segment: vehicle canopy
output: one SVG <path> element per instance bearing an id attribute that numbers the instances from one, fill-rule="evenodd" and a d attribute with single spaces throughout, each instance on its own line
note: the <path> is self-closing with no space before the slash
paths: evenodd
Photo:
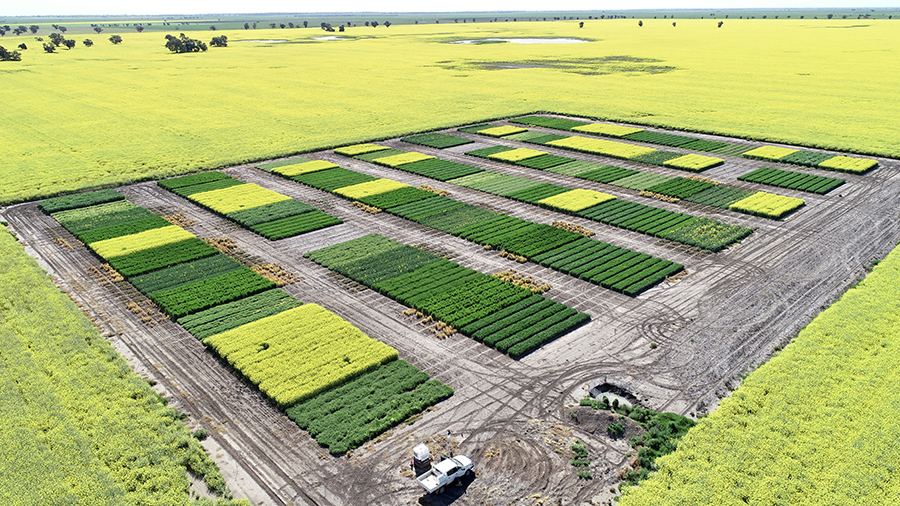
<path id="1" fill-rule="evenodd" d="M 472 461 L 468 458 L 464 456 L 447 458 L 434 466 L 435 470 L 447 475 L 455 473 L 458 469 L 465 468 L 471 465 Z"/>

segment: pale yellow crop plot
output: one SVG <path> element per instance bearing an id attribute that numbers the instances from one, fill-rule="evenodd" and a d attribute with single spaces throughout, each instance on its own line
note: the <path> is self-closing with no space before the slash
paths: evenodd
<path id="1" fill-rule="evenodd" d="M 327 169 L 340 167 L 336 164 L 322 160 L 315 160 L 307 162 L 274 168 L 272 172 L 280 174 L 286 177 L 291 177 Z"/>
<path id="2" fill-rule="evenodd" d="M 857 20 L 728 20 L 718 29 L 715 20 L 679 20 L 676 28 L 667 20 L 620 20 L 588 20 L 580 30 L 576 21 L 421 25 L 348 28 L 347 35 L 374 38 L 301 44 L 262 44 L 239 39 L 307 38 L 323 34 L 319 29 L 226 31 L 230 46 L 196 54 L 171 54 L 164 48 L 161 33 L 123 31 L 120 46 L 108 43 L 109 30 L 94 39 L 96 45 L 48 54 L 36 47 L 23 52 L 23 62 L 0 62 L 0 89 L 7 98 L 0 133 L 4 147 L 0 163 L 0 203 L 44 196 L 75 189 L 219 167 L 540 110 L 652 125 L 668 126 L 887 155 L 899 155 L 900 103 L 895 99 L 900 83 L 900 52 L 888 50 L 900 44 L 896 21 L 866 20 L 863 27 Z M 580 44 L 445 44 L 447 38 L 585 36 L 597 41 Z M 5 37 L 2 46 L 35 45 L 33 36 Z M 517 68 L 501 68 L 497 62 L 514 63 Z"/>

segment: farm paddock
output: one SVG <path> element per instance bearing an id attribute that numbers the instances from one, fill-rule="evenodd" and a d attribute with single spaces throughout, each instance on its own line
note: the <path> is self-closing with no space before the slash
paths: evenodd
<path id="1" fill-rule="evenodd" d="M 171 403 L 212 434 L 208 444 L 236 494 L 264 504 L 374 504 L 518 502 L 531 505 L 539 497 L 578 502 L 606 500 L 631 450 L 625 439 L 607 437 L 599 412 L 574 407 L 591 387 L 626 393 L 630 400 L 648 408 L 694 416 L 710 411 L 746 373 L 769 357 L 896 245 L 900 227 L 896 203 L 898 162 L 879 158 L 880 167 L 865 174 L 841 174 L 845 184 L 822 195 L 738 181 L 739 176 L 773 165 L 827 177 L 836 173 L 777 165 L 770 161 L 723 155 L 724 164 L 704 170 L 701 176 L 748 191 L 766 191 L 805 200 L 806 205 L 778 220 L 689 201 L 665 202 L 641 196 L 637 190 L 464 154 L 475 149 L 497 146 L 534 149 L 534 144 L 449 129 L 442 132 L 474 141 L 438 149 L 393 139 L 378 143 L 399 151 L 411 151 L 552 185 L 598 191 L 626 200 L 754 229 L 753 234 L 717 253 L 448 182 L 325 151 L 304 154 L 368 176 L 449 191 L 451 199 L 535 223 L 568 222 L 596 232 L 594 239 L 682 264 L 687 274 L 661 283 L 634 298 L 531 262 L 519 263 L 483 246 L 389 213 L 368 214 L 347 199 L 247 165 L 224 169 L 226 174 L 312 206 L 344 223 L 273 242 L 150 182 L 117 189 L 126 199 L 159 215 L 184 217 L 185 229 L 198 237 L 231 239 L 236 247 L 231 254 L 252 264 L 279 264 L 297 278 L 283 289 L 300 300 L 328 308 L 374 338 L 398 350 L 400 357 L 454 389 L 454 396 L 343 457 L 333 457 L 193 337 L 170 320 L 132 311 L 128 307 L 148 307 L 148 299 L 127 282 L 115 281 L 100 268 L 102 262 L 34 203 L 15 205 L 3 211 L 11 229 L 60 286 L 75 299 L 137 371 L 159 382 Z M 406 312 L 407 307 L 303 257 L 306 253 L 374 233 L 435 253 L 485 275 L 513 269 L 553 286 L 545 296 L 590 315 L 592 320 L 517 361 L 458 333 L 440 340 Z M 444 450 L 475 455 L 477 478 L 440 497 L 425 498 L 406 471 L 412 446 L 423 439 Z M 539 148 L 553 155 L 674 177 L 686 174 L 678 169 L 546 146 Z M 573 439 L 585 442 L 594 479 L 580 480 L 568 457 Z M 702 134 L 702 140 L 739 144 L 743 141 Z M 539 126 L 531 130 L 553 135 L 557 130 Z M 501 120 L 493 126 L 518 125 Z"/>

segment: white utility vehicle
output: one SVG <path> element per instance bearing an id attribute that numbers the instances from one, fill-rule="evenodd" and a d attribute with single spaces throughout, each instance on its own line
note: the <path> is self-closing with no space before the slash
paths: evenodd
<path id="1" fill-rule="evenodd" d="M 446 486 L 472 473 L 473 464 L 472 460 L 465 456 L 459 456 L 446 458 L 432 466 L 431 470 L 416 478 L 416 481 L 425 489 L 427 493 L 442 493 Z"/>

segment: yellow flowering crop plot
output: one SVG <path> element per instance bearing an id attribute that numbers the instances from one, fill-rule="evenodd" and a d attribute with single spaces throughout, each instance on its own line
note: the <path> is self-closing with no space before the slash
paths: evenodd
<path id="1" fill-rule="evenodd" d="M 746 152 L 742 156 L 750 158 L 757 158 L 776 161 L 798 151 L 797 149 L 786 148 L 774 146 L 763 146 Z"/>
<path id="2" fill-rule="evenodd" d="M 613 137 L 621 137 L 630 134 L 643 131 L 645 129 L 600 123 L 593 123 L 591 124 L 585 125 L 572 128 L 573 131 L 577 131 Z"/>
<path id="3" fill-rule="evenodd" d="M 698 172 L 703 170 L 723 164 L 724 160 L 720 158 L 707 156 L 696 154 L 690 154 L 663 162 L 663 165 L 675 168 L 694 171 Z"/>
<path id="4" fill-rule="evenodd" d="M 575 212 L 583 210 L 593 206 L 616 198 L 614 196 L 593 190 L 581 189 L 575 189 L 567 192 L 549 197 L 539 201 L 538 204 L 571 212 Z"/>
<path id="5" fill-rule="evenodd" d="M 237 211 L 251 208 L 291 199 L 292 198 L 254 184 L 244 184 L 190 195 L 188 198 L 223 215 Z"/>
<path id="6" fill-rule="evenodd" d="M 482 134 L 495 137 L 501 137 L 514 134 L 529 131 L 525 128 L 512 126 L 510 125 L 506 125 L 502 126 L 494 127 L 478 131 L 479 134 Z"/>
<path id="7" fill-rule="evenodd" d="M 562 147 L 584 152 L 609 156 L 618 158 L 629 159 L 648 154 L 655 153 L 656 149 L 613 141 L 575 136 L 565 138 L 551 141 L 547 145 Z"/>
<path id="8" fill-rule="evenodd" d="M 516 162 L 528 159 L 547 154 L 547 152 L 526 148 L 519 148 L 490 155 L 488 155 L 488 158 L 511 162 Z"/>
<path id="9" fill-rule="evenodd" d="M 390 149 L 388 147 L 366 142 L 365 144 L 360 144 L 338 148 L 334 150 L 335 153 L 347 156 L 354 156 Z"/>
<path id="10" fill-rule="evenodd" d="M 655 460 L 660 470 L 637 487 L 628 489 L 618 504 L 622 506 L 693 505 L 822 505 L 863 506 L 896 504 L 899 492 L 896 469 L 900 468 L 900 452 L 895 451 L 900 431 L 897 421 L 897 407 L 900 403 L 900 380 L 898 334 L 900 324 L 900 248 L 895 248 L 863 281 L 816 317 L 778 354 L 749 374 L 732 394 L 721 401 L 717 409 L 704 418 L 681 439 L 675 452 Z"/>
<path id="11" fill-rule="evenodd" d="M 410 185 L 388 179 L 381 178 L 376 180 L 336 189 L 334 192 L 347 198 L 356 200 L 410 186 Z"/>
<path id="12" fill-rule="evenodd" d="M 281 406 L 287 406 L 306 399 L 398 357 L 397 351 L 389 346 L 369 337 L 345 320 L 316 304 L 306 304 L 301 306 L 236 328 L 208 338 L 203 341 Z"/>
<path id="13" fill-rule="evenodd" d="M 172 225 L 133 234 L 95 242 L 90 244 L 90 248 L 97 254 L 105 259 L 112 258 L 144 250 L 177 242 L 195 237 L 192 233 L 188 232 L 180 227 Z"/>
<path id="14" fill-rule="evenodd" d="M 436 158 L 433 156 L 415 152 L 410 152 L 406 153 L 398 154 L 381 158 L 374 159 L 373 162 L 379 164 L 391 167 L 398 167 L 409 163 Z"/>
<path id="15" fill-rule="evenodd" d="M 818 167 L 822 168 L 854 173 L 863 173 L 878 165 L 877 161 L 872 159 L 858 158 L 843 156 L 836 156 L 818 164 Z"/>
<path id="16" fill-rule="evenodd" d="M 765 192 L 758 192 L 750 196 L 734 203 L 729 206 L 729 209 L 749 214 L 770 218 L 777 219 L 805 204 L 805 200 L 797 198 L 778 195 Z"/>
<path id="17" fill-rule="evenodd" d="M 312 160 L 314 161 L 305 162 L 297 164 L 278 167 L 272 169 L 272 172 L 288 177 L 298 176 L 299 175 L 322 170 L 339 167 L 339 165 L 323 160 Z"/>

